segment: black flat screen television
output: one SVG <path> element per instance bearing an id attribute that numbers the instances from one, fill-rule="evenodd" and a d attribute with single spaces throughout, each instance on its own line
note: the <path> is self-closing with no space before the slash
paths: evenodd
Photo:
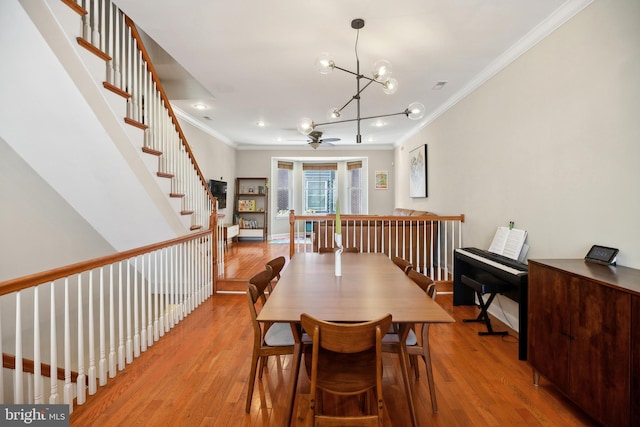
<path id="1" fill-rule="evenodd" d="M 228 182 L 216 180 L 209 180 L 209 188 L 213 196 L 217 198 L 218 202 L 218 209 L 226 208 L 227 183 Z"/>

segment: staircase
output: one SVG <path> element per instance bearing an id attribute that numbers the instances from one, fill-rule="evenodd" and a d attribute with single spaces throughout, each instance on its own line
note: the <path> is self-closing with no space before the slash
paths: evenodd
<path id="1" fill-rule="evenodd" d="M 124 250 L 183 235 L 187 232 L 208 228 L 213 199 L 142 45 L 134 25 L 109 1 L 85 1 L 86 11 L 73 1 L 53 0 L 9 1 L 2 6 L 7 26 L 3 30 L 3 39 L 15 39 L 13 45 L 2 47 L 9 69 L 3 72 L 8 91 L 3 100 L 9 111 L 2 121 L 5 141 L 118 251 Z M 26 87 L 8 83 L 12 81 L 25 81 L 24 72 L 33 74 L 33 85 Z M 37 99 L 36 113 L 32 106 Z"/>
<path id="2" fill-rule="evenodd" d="M 0 350 L 5 368 L 12 372 L 10 380 L 0 368 L 0 403 L 50 403 L 83 404 L 87 393 L 94 393 L 215 292 L 216 268 L 223 241 L 217 238 L 215 203 L 137 34 L 135 27 L 109 0 L 85 0 L 80 3 L 66 0 L 3 0 L 0 4 L 0 53 L 4 61 L 0 74 L 0 149 L 20 158 L 118 253 L 50 270 L 57 256 L 38 257 L 38 239 L 25 230 L 20 237 L 33 239 L 29 257 L 36 274 L 7 281 L 0 276 L 0 296 L 4 325 L 0 325 Z M 13 383 L 12 397 L 3 394 L 7 382 Z M 20 178 L 2 170 L 2 179 L 13 180 Z M 51 381 L 48 392 L 43 379 L 57 377 L 59 381 Z M 52 218 L 51 228 L 66 226 Z M 40 206 L 44 218 L 47 214 L 47 205 Z M 62 240 L 59 252 L 66 251 Z"/>

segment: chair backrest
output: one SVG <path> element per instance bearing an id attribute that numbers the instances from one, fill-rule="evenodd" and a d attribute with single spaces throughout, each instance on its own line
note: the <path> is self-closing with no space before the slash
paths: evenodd
<path id="1" fill-rule="evenodd" d="M 266 297 L 264 293 L 266 288 L 270 285 L 272 277 L 272 269 L 270 265 L 265 265 L 265 270 L 258 273 L 253 276 L 249 279 L 249 289 L 253 284 L 256 289 L 256 298 L 254 304 L 257 302 L 257 299 L 261 299 L 263 303 L 266 301 Z"/>
<path id="2" fill-rule="evenodd" d="M 380 344 L 380 341 L 385 334 L 391 324 L 392 318 L 390 314 L 376 320 L 360 323 L 337 323 L 324 321 L 316 318 L 304 312 L 301 316 L 301 323 L 303 328 L 308 334 L 312 336 L 314 347 L 316 344 L 323 348 L 334 352 L 343 353 L 355 353 L 367 350 Z"/>
<path id="3" fill-rule="evenodd" d="M 409 278 L 413 280 L 427 295 L 433 299 L 435 299 L 436 294 L 436 290 L 435 283 L 432 279 L 425 275 L 414 270 L 410 270 L 407 274 Z"/>
<path id="4" fill-rule="evenodd" d="M 382 425 L 383 413 L 382 370 L 382 338 L 392 323 L 392 316 L 388 314 L 379 319 L 362 323 L 336 323 L 323 321 L 303 312 L 300 319 L 303 329 L 312 337 L 311 360 L 309 368 L 309 359 L 305 355 L 305 360 L 310 378 L 311 420 L 310 425 L 315 425 L 315 419 L 322 419 L 323 425 L 340 426 L 344 425 L 375 426 Z M 369 414 L 358 417 L 344 417 L 318 414 L 315 402 L 317 398 L 316 387 L 340 395 L 356 394 L 375 389 L 377 414 Z"/>
<path id="5" fill-rule="evenodd" d="M 392 256 L 392 261 L 402 270 L 406 273 L 407 275 L 410 270 L 414 270 L 412 264 L 408 261 L 400 257 L 396 256 Z"/>
<path id="6" fill-rule="evenodd" d="M 280 279 L 280 273 L 282 270 L 286 262 L 286 260 L 284 256 L 280 256 L 278 257 L 273 259 L 268 262 L 267 262 L 266 266 L 269 266 L 272 270 L 271 277 L 271 281 L 275 278 Z"/>

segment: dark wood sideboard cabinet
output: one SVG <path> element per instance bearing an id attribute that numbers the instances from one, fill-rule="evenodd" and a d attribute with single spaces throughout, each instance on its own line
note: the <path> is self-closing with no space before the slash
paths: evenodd
<path id="1" fill-rule="evenodd" d="M 529 260 L 528 359 L 534 370 L 534 382 L 537 386 L 541 374 L 551 382 L 570 399 L 598 422 L 604 425 L 617 427 L 634 425 L 640 417 L 640 270 L 617 266 L 599 265 L 576 259 L 560 259 L 556 260 Z"/>

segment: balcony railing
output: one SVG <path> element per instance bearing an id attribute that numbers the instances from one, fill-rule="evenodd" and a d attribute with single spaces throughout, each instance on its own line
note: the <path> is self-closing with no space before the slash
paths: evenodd
<path id="1" fill-rule="evenodd" d="M 411 262 L 415 269 L 430 276 L 433 280 L 444 281 L 451 280 L 451 276 L 454 250 L 462 245 L 462 225 L 465 215 L 451 216 L 430 215 L 422 216 L 340 215 L 342 242 L 344 248 L 355 247 L 360 252 L 384 253 L 390 257 L 398 256 Z M 289 217 L 290 229 L 290 257 L 299 252 L 317 252 L 322 248 L 335 248 L 335 240 L 336 220 L 335 215 L 298 215 L 292 210 Z"/>

